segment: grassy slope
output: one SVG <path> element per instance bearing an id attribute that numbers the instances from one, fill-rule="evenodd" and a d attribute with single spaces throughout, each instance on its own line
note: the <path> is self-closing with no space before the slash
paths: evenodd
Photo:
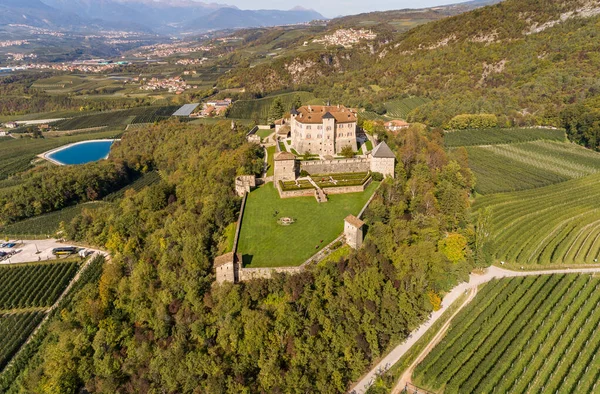
<path id="1" fill-rule="evenodd" d="M 246 261 L 251 260 L 249 267 L 288 266 L 294 266 L 302 263 L 321 248 L 336 238 L 343 230 L 343 219 L 350 214 L 357 215 L 377 187 L 377 183 L 371 184 L 365 192 L 330 196 L 329 201 L 321 204 L 317 203 L 314 197 L 305 197 L 286 199 L 281 199 L 272 183 L 257 189 L 249 195 L 243 219 L 238 251 L 244 255 Z M 297 221 L 289 226 L 280 226 L 276 220 L 281 217 L 292 217 Z"/>

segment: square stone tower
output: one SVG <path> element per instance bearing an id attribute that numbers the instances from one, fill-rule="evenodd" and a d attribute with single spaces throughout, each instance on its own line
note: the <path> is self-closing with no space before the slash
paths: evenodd
<path id="1" fill-rule="evenodd" d="M 216 282 L 220 284 L 221 283 L 228 282 L 237 283 L 239 280 L 239 270 L 241 263 L 241 256 L 232 252 L 219 256 L 214 260 L 214 264 L 216 276 Z"/>
<path id="2" fill-rule="evenodd" d="M 376 146 L 373 150 L 370 159 L 371 163 L 370 168 L 372 172 L 378 172 L 386 176 L 391 176 L 393 179 L 395 176 L 395 170 L 396 156 L 385 142 L 385 140 Z"/>
<path id="3" fill-rule="evenodd" d="M 363 221 L 352 215 L 348 215 L 345 219 L 344 233 L 347 244 L 351 247 L 355 249 L 359 249 L 362 245 L 363 239 L 363 227 L 365 223 Z"/>
<path id="4" fill-rule="evenodd" d="M 296 180 L 296 159 L 294 155 L 288 152 L 280 152 L 275 154 L 274 159 L 274 180 L 276 183 L 280 180 L 283 181 L 292 180 Z"/>

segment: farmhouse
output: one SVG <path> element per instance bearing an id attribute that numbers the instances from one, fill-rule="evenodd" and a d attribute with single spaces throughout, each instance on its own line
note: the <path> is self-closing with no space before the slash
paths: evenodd
<path id="1" fill-rule="evenodd" d="M 341 105 L 333 106 L 315 106 L 307 105 L 291 111 L 290 126 L 290 132 L 292 147 L 301 154 L 307 153 L 333 157 L 341 152 L 347 146 L 351 147 L 353 151 L 357 151 L 357 140 L 356 136 L 357 116 L 356 111 Z"/>
<path id="2" fill-rule="evenodd" d="M 384 123 L 385 130 L 395 133 L 400 131 L 409 127 L 409 123 L 406 122 L 402 120 L 394 120 Z"/>

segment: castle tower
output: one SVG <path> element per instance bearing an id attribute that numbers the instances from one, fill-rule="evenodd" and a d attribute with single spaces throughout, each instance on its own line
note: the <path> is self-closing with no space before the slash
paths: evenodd
<path id="1" fill-rule="evenodd" d="M 216 276 L 216 282 L 220 284 L 226 282 L 230 282 L 234 283 L 238 282 L 239 278 L 239 270 L 241 262 L 241 256 L 232 252 L 223 255 L 216 258 L 215 257 L 214 264 Z"/>
<path id="2" fill-rule="evenodd" d="M 276 185 L 279 180 L 283 181 L 292 180 L 296 180 L 296 159 L 294 155 L 288 152 L 280 152 L 275 154 L 274 159 L 274 181 Z"/>
<path id="3" fill-rule="evenodd" d="M 322 144 L 322 150 L 321 154 L 324 156 L 328 155 L 333 156 L 335 155 L 335 117 L 328 111 L 322 118 L 323 125 Z"/>
<path id="4" fill-rule="evenodd" d="M 362 245 L 363 239 L 363 230 L 364 222 L 353 215 L 348 215 L 345 219 L 344 233 L 347 244 L 351 247 L 355 249 L 359 249 Z"/>
<path id="5" fill-rule="evenodd" d="M 374 148 L 371 154 L 371 161 L 370 168 L 372 172 L 377 172 L 387 176 L 395 177 L 395 168 L 396 156 L 385 142 L 383 141 Z"/>

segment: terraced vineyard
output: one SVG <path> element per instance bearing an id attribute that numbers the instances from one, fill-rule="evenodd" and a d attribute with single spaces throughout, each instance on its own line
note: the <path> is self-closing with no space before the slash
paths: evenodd
<path id="1" fill-rule="evenodd" d="M 126 125 L 132 123 L 136 118 L 157 110 L 156 108 L 139 107 L 125 110 L 112 111 L 76 117 L 59 121 L 52 124 L 53 127 L 61 131 L 76 130 L 100 127 L 115 128 L 120 128 L 124 129 Z"/>
<path id="2" fill-rule="evenodd" d="M 7 314 L 0 314 L 0 371 L 2 370 L 41 321 L 46 313 L 43 312 L 25 312 L 27 313 Z"/>
<path id="3" fill-rule="evenodd" d="M 152 171 L 143 175 L 137 179 L 129 185 L 115 192 L 110 194 L 104 198 L 105 201 L 109 201 L 111 202 L 116 201 L 124 196 L 127 190 L 134 190 L 137 192 L 148 186 L 150 186 L 155 183 L 159 182 L 161 178 L 158 172 Z"/>
<path id="4" fill-rule="evenodd" d="M 532 142 L 506 145 L 504 144 L 473 147 L 467 147 L 470 166 L 477 178 L 476 191 L 482 194 L 486 194 L 535 188 L 589 175 L 600 171 L 600 154 L 570 143 L 542 140 Z"/>
<path id="5" fill-rule="evenodd" d="M 413 380 L 418 386 L 435 391 L 443 390 L 446 394 L 475 392 L 480 393 L 504 392 L 519 393 L 590 393 L 597 392 L 600 375 L 600 357 L 595 357 L 600 349 L 600 310 L 597 306 L 600 301 L 600 279 L 589 275 L 570 274 L 521 277 L 491 281 L 483 288 L 475 299 L 457 315 L 445 337 L 439 343 L 415 369 Z"/>
<path id="6" fill-rule="evenodd" d="M 533 264 L 582 264 L 595 263 L 600 254 L 600 205 L 597 198 L 600 193 L 600 174 L 594 174 L 587 177 L 568 181 L 538 189 L 518 192 L 498 194 L 478 198 L 473 206 L 474 212 L 488 207 L 491 211 L 490 238 L 490 247 L 495 259 L 520 265 Z"/>
<path id="7" fill-rule="evenodd" d="M 22 265 L 8 265 L 0 267 L 0 310 L 7 310 L 29 308 L 50 307 L 57 299 L 77 272 L 79 265 L 76 261 L 69 261 L 67 262 L 37 263 Z"/>
<path id="8" fill-rule="evenodd" d="M 261 122 L 265 122 L 268 117 L 270 108 L 275 99 L 278 98 L 282 101 L 283 107 L 286 111 L 290 110 L 296 96 L 300 97 L 301 101 L 304 103 L 314 99 L 314 95 L 309 92 L 296 92 L 292 93 L 289 93 L 266 97 L 261 99 L 253 100 L 240 100 L 235 102 L 231 107 L 227 116 L 228 118 L 241 119 L 252 119 L 256 118 Z"/>
<path id="9" fill-rule="evenodd" d="M 471 146 L 501 144 L 508 144 L 541 140 L 566 141 L 566 136 L 564 130 L 544 129 L 530 129 L 508 128 L 506 129 L 488 129 L 464 130 L 449 132 L 445 133 L 444 138 L 445 145 L 448 147 Z"/>
<path id="10" fill-rule="evenodd" d="M 384 107 L 385 107 L 387 111 L 386 115 L 393 118 L 397 118 L 406 119 L 409 112 L 418 107 L 431 101 L 430 99 L 418 97 L 410 97 L 406 98 L 394 100 L 384 103 Z"/>
<path id="11" fill-rule="evenodd" d="M 100 202 L 94 202 L 81 204 L 43 215 L 34 217 L 8 225 L 4 227 L 0 227 L 0 235 L 2 238 L 23 239 L 34 239 L 49 236 L 54 236 L 58 229 L 61 222 L 69 223 L 75 216 L 81 213 L 83 209 L 95 209 L 100 207 L 106 203 Z"/>

